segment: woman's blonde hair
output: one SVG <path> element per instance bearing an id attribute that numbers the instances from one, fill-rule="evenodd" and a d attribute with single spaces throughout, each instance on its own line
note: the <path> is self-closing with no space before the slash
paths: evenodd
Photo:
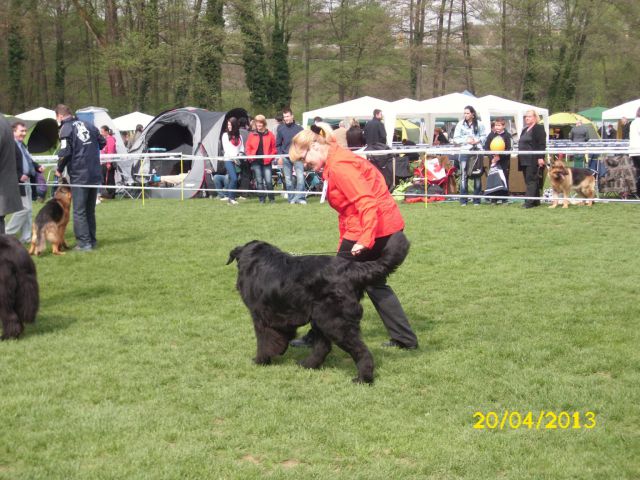
<path id="1" fill-rule="evenodd" d="M 264 115 L 260 114 L 259 114 L 254 117 L 254 122 L 259 123 L 261 123 L 266 126 L 267 122 L 266 123 L 266 118 Z"/>
<path id="2" fill-rule="evenodd" d="M 333 130 L 331 126 L 324 122 L 318 122 L 317 124 L 313 125 L 309 128 L 301 131 L 293 137 L 289 152 L 290 160 L 293 162 L 301 160 L 304 155 L 310 148 L 312 143 L 317 143 L 321 145 L 327 145 L 333 138 Z"/>
<path id="3" fill-rule="evenodd" d="M 536 111 L 532 109 L 526 111 L 525 114 L 529 114 L 530 113 L 534 116 L 536 123 L 539 123 L 540 121 L 540 117 L 537 111 Z"/>

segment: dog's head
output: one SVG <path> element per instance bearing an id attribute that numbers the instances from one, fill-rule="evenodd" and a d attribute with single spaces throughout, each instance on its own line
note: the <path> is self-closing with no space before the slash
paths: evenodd
<path id="1" fill-rule="evenodd" d="M 261 243 L 263 243 L 256 240 L 254 240 L 244 245 L 235 247 L 235 248 L 230 251 L 228 261 L 227 259 L 226 265 L 228 265 L 234 261 L 239 259 L 244 249 L 254 244 Z"/>
<path id="2" fill-rule="evenodd" d="M 69 186 L 68 182 L 65 178 L 61 178 L 59 185 L 54 195 L 55 200 L 66 206 L 70 205 L 72 196 L 71 193 L 71 189 Z"/>
<path id="3" fill-rule="evenodd" d="M 561 159 L 556 159 L 552 165 L 549 174 L 551 178 L 557 181 L 561 181 L 567 176 L 568 172 L 566 167 L 564 163 Z"/>

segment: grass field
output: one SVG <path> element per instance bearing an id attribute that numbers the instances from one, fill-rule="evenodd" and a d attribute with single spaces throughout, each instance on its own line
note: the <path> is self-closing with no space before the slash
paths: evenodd
<path id="1" fill-rule="evenodd" d="M 390 281 L 401 299 L 422 345 L 417 352 L 382 348 L 386 333 L 368 298 L 364 302 L 363 336 L 376 360 L 376 381 L 372 387 L 351 384 L 356 369 L 345 353 L 335 347 L 320 371 L 306 371 L 295 365 L 307 351 L 292 348 L 271 367 L 254 366 L 255 342 L 250 318 L 235 289 L 236 267 L 225 265 L 230 248 L 258 237 L 293 252 L 332 252 L 337 246 L 337 215 L 326 205 L 288 206 L 279 197 L 277 205 L 258 205 L 254 199 L 232 208 L 216 200 L 168 201 L 114 201 L 98 206 L 98 251 L 36 258 L 42 303 L 37 324 L 28 326 L 22 340 L 0 343 L 0 479 L 138 478 L 161 479 L 203 478 L 512 479 L 631 479 L 640 477 L 640 311 L 638 288 L 640 223 L 638 206 L 622 205 L 523 210 L 517 205 L 460 208 L 457 204 L 401 206 L 412 248 L 409 258 Z M 552 415 L 540 417 L 540 410 L 572 415 L 577 411 L 581 428 L 552 429 Z M 502 421 L 504 410 L 522 415 L 507 414 L 504 427 L 475 429 L 477 411 L 488 415 L 484 425 Z"/>

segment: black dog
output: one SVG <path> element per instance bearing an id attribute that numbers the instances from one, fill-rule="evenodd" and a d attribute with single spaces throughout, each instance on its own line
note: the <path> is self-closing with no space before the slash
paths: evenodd
<path id="1" fill-rule="evenodd" d="M 375 261 L 357 262 L 341 257 L 312 255 L 306 256 L 292 256 L 265 242 L 253 241 L 231 250 L 227 265 L 237 259 L 238 267 L 237 289 L 252 315 L 257 341 L 257 354 L 255 360 L 256 364 L 269 364 L 272 357 L 283 354 L 287 349 L 289 341 L 295 337 L 297 328 L 310 322 L 316 334 L 311 355 L 300 363 L 307 368 L 317 368 L 322 364 L 330 350 L 332 342 L 350 354 L 359 370 L 355 382 L 372 382 L 374 365 L 372 355 L 360 337 L 360 321 L 363 311 L 360 301 L 366 287 L 383 282 L 404 261 L 409 249 L 409 242 L 401 231 L 390 237 L 379 259 Z"/>
<path id="2" fill-rule="evenodd" d="M 0 235 L 0 318 L 2 322 L 2 333 L 1 340 L 19 337 L 23 331 L 25 323 L 33 323 L 39 306 L 39 292 L 35 266 L 29 254 L 16 238 L 6 235 Z"/>

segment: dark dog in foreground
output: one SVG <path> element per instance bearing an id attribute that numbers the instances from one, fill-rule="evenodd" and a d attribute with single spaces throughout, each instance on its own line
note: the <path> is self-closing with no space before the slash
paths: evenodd
<path id="1" fill-rule="evenodd" d="M 18 240 L 11 236 L 5 235 L 0 235 L 0 319 L 2 323 L 2 333 L 1 340 L 19 337 L 23 331 L 25 323 L 33 323 L 39 306 L 39 292 L 35 266 L 28 253 Z"/>
<path id="2" fill-rule="evenodd" d="M 237 259 L 238 269 L 237 288 L 252 317 L 257 341 L 257 354 L 254 361 L 258 364 L 269 364 L 274 356 L 284 354 L 298 327 L 311 323 L 316 333 L 311 353 L 300 365 L 307 368 L 317 368 L 321 366 L 334 343 L 349 354 L 356 364 L 358 375 L 353 381 L 372 383 L 374 364 L 372 355 L 360 337 L 360 321 L 364 310 L 360 304 L 366 287 L 381 283 L 404 261 L 409 249 L 409 242 L 401 231 L 390 237 L 379 259 L 374 261 L 358 262 L 341 257 L 320 255 L 292 256 L 265 242 L 253 241 L 231 250 L 227 265 Z"/>
<path id="3" fill-rule="evenodd" d="M 70 218 L 71 190 L 64 178 L 57 189 L 53 198 L 48 201 L 38 213 L 33 223 L 31 243 L 29 254 L 39 256 L 46 247 L 46 241 L 50 242 L 52 246 L 52 253 L 55 255 L 64 255 L 63 249 L 68 249 L 64 236 Z"/>
<path id="4" fill-rule="evenodd" d="M 561 192 L 564 196 L 562 208 L 568 208 L 569 204 L 569 195 L 572 189 L 586 199 L 591 199 L 595 198 L 595 178 L 591 169 L 581 168 L 574 168 L 566 167 L 562 160 L 558 159 L 554 161 L 550 170 L 549 175 L 551 185 L 553 192 L 553 204 L 548 208 L 555 208 L 558 204 L 558 197 Z M 591 206 L 593 202 L 592 200 L 587 200 L 587 205 Z"/>

